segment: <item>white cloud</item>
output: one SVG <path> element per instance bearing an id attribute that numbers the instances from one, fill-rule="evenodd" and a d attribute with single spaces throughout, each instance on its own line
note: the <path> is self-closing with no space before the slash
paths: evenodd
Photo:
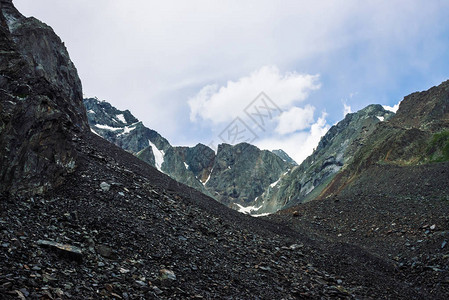
<path id="1" fill-rule="evenodd" d="M 314 120 L 313 118 L 315 107 L 306 104 L 305 108 L 293 107 L 288 111 L 283 112 L 279 117 L 279 122 L 275 130 L 277 132 L 281 134 L 288 134 L 297 131 L 303 130 L 309 127 Z"/>
<path id="2" fill-rule="evenodd" d="M 286 0 L 280 5 L 275 1 L 210 1 L 204 0 L 180 1 L 165 1 L 79 0 L 75 1 L 35 0 L 15 0 L 15 5 L 27 16 L 33 15 L 52 26 L 65 43 L 81 77 L 85 94 L 105 99 L 121 109 L 129 109 L 148 126 L 159 131 L 174 144 L 189 142 L 194 145 L 200 138 L 209 139 L 213 133 L 205 130 L 201 122 L 191 124 L 189 116 L 193 109 L 186 103 L 189 97 L 211 82 L 218 83 L 217 87 L 211 86 L 207 92 L 219 93 L 221 87 L 226 90 L 225 80 L 242 78 L 264 65 L 276 65 L 283 69 L 323 75 L 321 81 L 326 84 L 312 104 L 320 111 L 326 108 L 331 115 L 329 119 L 336 120 L 341 117 L 341 110 L 334 101 L 355 90 L 360 91 L 362 100 L 351 101 L 352 106 L 357 107 L 386 99 L 407 94 L 439 83 L 447 77 L 447 55 L 449 47 L 447 37 L 449 1 L 425 1 L 419 0 L 401 1 L 384 0 L 360 2 L 356 0 L 324 0 L 320 1 Z M 197 120 L 204 117 L 198 112 L 205 109 L 216 110 L 205 100 L 196 103 L 194 116 Z M 251 101 L 259 91 L 240 101 Z M 222 118 L 229 119 L 226 106 Z M 265 91 L 274 101 L 276 96 Z"/>
<path id="3" fill-rule="evenodd" d="M 310 92 L 319 88 L 318 75 L 301 74 L 294 72 L 290 72 L 282 74 L 276 66 L 265 66 L 253 72 L 248 76 L 242 77 L 235 81 L 228 81 L 225 86 L 218 87 L 218 85 L 208 85 L 204 87 L 193 97 L 188 100 L 190 108 L 190 119 L 197 122 L 199 118 L 205 120 L 209 120 L 216 124 L 230 121 L 239 115 L 243 113 L 244 109 L 262 92 L 266 93 L 274 103 L 282 109 L 288 109 L 293 105 L 306 99 Z"/>
<path id="4" fill-rule="evenodd" d="M 321 117 L 313 124 L 311 125 L 310 130 L 306 131 L 296 132 L 291 134 L 279 136 L 275 136 L 255 141 L 255 145 L 262 149 L 272 150 L 281 148 L 299 164 L 312 153 L 318 144 L 321 138 L 330 128 L 326 121 L 327 113 L 322 113 Z"/>
<path id="5" fill-rule="evenodd" d="M 350 105 L 346 105 L 348 104 L 345 102 L 343 102 L 344 107 L 344 111 L 343 116 L 344 118 L 348 113 L 352 113 L 352 110 Z"/>
<path id="6" fill-rule="evenodd" d="M 395 113 L 396 113 L 399 108 L 400 102 L 395 105 L 394 106 L 382 105 L 385 110 L 391 111 Z"/>

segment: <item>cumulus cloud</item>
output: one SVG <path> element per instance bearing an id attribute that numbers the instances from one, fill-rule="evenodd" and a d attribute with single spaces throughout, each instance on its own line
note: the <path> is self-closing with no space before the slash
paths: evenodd
<path id="1" fill-rule="evenodd" d="M 326 121 L 327 113 L 322 113 L 318 120 L 310 126 L 309 130 L 278 136 L 273 136 L 255 141 L 255 144 L 262 149 L 272 150 L 281 148 L 299 164 L 312 153 L 318 144 L 321 138 L 330 128 Z"/>
<path id="2" fill-rule="evenodd" d="M 283 75 L 276 66 L 264 66 L 247 76 L 242 77 L 235 81 L 229 81 L 224 85 L 220 87 L 217 84 L 204 86 L 196 95 L 188 100 L 190 111 L 190 120 L 197 121 L 200 119 L 209 120 L 216 124 L 230 121 L 243 112 L 248 105 L 263 91 L 276 105 L 282 109 L 290 109 L 293 104 L 301 102 L 306 99 L 310 92 L 320 88 L 319 75 L 300 74 L 296 72 L 288 72 Z"/>
<path id="3" fill-rule="evenodd" d="M 348 113 L 352 113 L 352 110 L 350 105 L 349 105 L 345 102 L 343 102 L 344 107 L 344 111 L 343 116 L 344 118 Z"/>
<path id="4" fill-rule="evenodd" d="M 188 100 L 191 121 L 199 123 L 209 121 L 215 131 L 221 130 L 226 122 L 234 122 L 237 116 L 239 121 L 245 120 L 247 126 L 253 125 L 257 137 L 252 142 L 260 148 L 271 150 L 281 148 L 299 163 L 312 153 L 322 135 L 326 133 L 329 127 L 326 121 L 327 114 L 323 113 L 317 120 L 313 119 L 316 107 L 310 104 L 301 105 L 308 97 L 311 91 L 320 89 L 319 75 L 300 74 L 296 72 L 281 73 L 277 66 L 264 66 L 248 75 L 220 86 L 215 84 L 205 86 L 193 97 Z M 269 118 L 270 124 L 265 123 L 263 127 L 256 123 L 261 120 L 246 114 L 248 107 L 253 108 L 257 105 L 252 101 L 262 92 L 267 95 L 268 99 L 276 109 L 271 118 Z M 262 111 L 268 116 L 269 110 Z"/>
<path id="5" fill-rule="evenodd" d="M 395 113 L 396 113 L 399 108 L 400 102 L 395 105 L 394 106 L 382 105 L 385 110 L 391 111 Z"/>
<path id="6" fill-rule="evenodd" d="M 303 130 L 309 127 L 312 122 L 313 124 L 314 118 L 313 118 L 315 107 L 307 105 L 303 108 L 297 107 L 293 107 L 289 110 L 282 113 L 279 117 L 279 122 L 275 130 L 277 132 L 281 134 L 288 134 L 297 131 Z"/>

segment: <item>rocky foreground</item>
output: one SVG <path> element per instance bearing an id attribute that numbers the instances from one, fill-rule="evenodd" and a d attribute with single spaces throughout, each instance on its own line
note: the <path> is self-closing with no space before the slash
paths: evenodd
<path id="1" fill-rule="evenodd" d="M 389 217 L 379 216 L 377 224 L 371 220 L 365 224 L 362 218 L 374 214 L 369 210 L 356 210 L 358 199 L 352 198 L 326 200 L 333 205 L 318 206 L 295 213 L 287 213 L 270 220 L 246 216 L 231 210 L 198 192 L 174 181 L 133 156 L 93 134 L 73 138 L 80 162 L 77 171 L 66 178 L 66 183 L 51 193 L 43 196 L 17 198 L 4 195 L 1 200 L 0 230 L 0 295 L 6 299 L 93 299 L 104 298 L 127 299 L 151 298 L 159 299 L 292 299 L 367 298 L 444 299 L 447 294 L 448 272 L 447 264 L 448 247 L 442 244 L 447 230 L 447 200 L 431 198 L 420 202 L 412 198 L 414 205 L 429 205 L 428 217 L 424 220 L 419 213 L 416 218 L 404 219 L 397 215 L 396 225 L 386 228 Z M 396 243 L 412 251 L 394 252 Z M 402 207 L 402 201 L 394 208 L 384 200 L 386 206 L 395 211 Z M 445 172 L 447 165 L 434 165 Z M 377 205 L 375 201 L 365 205 Z M 417 259 L 411 257 L 420 252 Z M 370 231 L 371 225 L 378 226 Z"/>

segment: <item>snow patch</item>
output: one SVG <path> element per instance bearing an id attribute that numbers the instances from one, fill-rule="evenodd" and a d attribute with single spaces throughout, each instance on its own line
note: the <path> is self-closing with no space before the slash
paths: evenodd
<path id="1" fill-rule="evenodd" d="M 279 179 L 271 184 L 270 185 L 271 188 L 274 188 L 279 182 L 281 178 L 279 178 Z"/>
<path id="2" fill-rule="evenodd" d="M 203 182 L 201 183 L 204 185 L 208 184 L 207 183 L 210 179 L 213 169 L 212 169 L 210 173 L 209 174 L 208 178 Z"/>
<path id="3" fill-rule="evenodd" d="M 382 122 L 383 122 L 385 118 L 382 116 L 375 116 Z"/>
<path id="4" fill-rule="evenodd" d="M 127 134 L 136 129 L 136 125 L 139 123 L 135 123 L 133 124 L 129 125 L 131 126 L 126 126 L 122 129 L 124 130 L 123 132 L 119 134 L 119 136 L 122 135 Z"/>
<path id="5" fill-rule="evenodd" d="M 98 133 L 91 128 L 90 127 L 91 132 L 92 132 L 97 135 L 101 137 Z"/>
<path id="6" fill-rule="evenodd" d="M 184 162 L 185 167 L 188 171 L 189 168 L 189 165 L 188 164 Z"/>
<path id="7" fill-rule="evenodd" d="M 251 206 L 245 207 L 239 204 L 235 204 L 239 207 L 238 212 L 246 214 L 250 214 L 251 212 L 259 210 L 259 209 L 263 207 L 262 206 L 258 207 L 254 206 Z"/>
<path id="8" fill-rule="evenodd" d="M 91 108 L 91 110 L 88 110 L 87 113 L 95 114 L 95 110 L 94 112 Z"/>
<path id="9" fill-rule="evenodd" d="M 163 150 L 159 150 L 151 141 L 152 140 L 148 140 L 149 142 L 149 144 L 152 148 L 155 159 L 155 164 L 157 169 L 162 172 L 161 168 L 163 163 L 164 163 L 164 156 L 165 154 Z"/>
<path id="10" fill-rule="evenodd" d="M 14 17 L 14 16 L 7 13 L 4 13 L 4 16 L 5 18 L 10 31 L 12 31 L 11 32 L 15 30 L 17 26 L 16 21 L 17 23 L 18 19 Z"/>
<path id="11" fill-rule="evenodd" d="M 107 125 L 98 124 L 94 125 L 95 127 L 106 130 L 115 131 L 122 130 L 122 128 L 118 128 L 109 126 Z"/>
<path id="12" fill-rule="evenodd" d="M 382 106 L 384 109 L 392 112 L 396 113 L 399 107 L 400 103 L 399 101 L 399 103 L 393 106 L 383 105 Z"/>
<path id="13" fill-rule="evenodd" d="M 125 119 L 123 114 L 118 114 L 120 115 L 116 115 L 116 118 L 120 121 L 126 124 L 127 123 Z"/>
<path id="14" fill-rule="evenodd" d="M 260 214 L 256 214 L 250 215 L 253 217 L 261 217 L 270 215 L 272 213 L 262 213 Z"/>

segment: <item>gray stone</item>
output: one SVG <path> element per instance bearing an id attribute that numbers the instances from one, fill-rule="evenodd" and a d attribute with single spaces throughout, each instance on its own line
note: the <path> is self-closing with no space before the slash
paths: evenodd
<path id="1" fill-rule="evenodd" d="M 159 272 L 160 277 L 159 275 L 160 280 L 175 280 L 177 279 L 175 273 L 173 271 L 166 269 L 161 269 Z"/>
<path id="2" fill-rule="evenodd" d="M 392 117 L 394 113 L 387 111 L 380 105 L 370 105 L 365 108 L 355 113 L 347 114 L 344 119 L 333 126 L 328 131 L 321 139 L 315 151 L 298 166 L 294 167 L 286 176 L 282 177 L 279 183 L 271 190 L 265 193 L 262 197 L 264 201 L 264 210 L 272 212 L 276 210 L 293 206 L 316 197 L 332 177 L 346 164 L 347 164 L 357 150 L 363 145 L 363 141 L 372 133 L 376 126 L 380 121 L 379 117 L 385 121 Z M 285 199 L 289 199 L 286 204 Z"/>
<path id="3" fill-rule="evenodd" d="M 105 182 L 103 182 L 100 184 L 100 188 L 101 188 L 103 192 L 108 192 L 110 189 L 111 185 Z"/>
<path id="4" fill-rule="evenodd" d="M 58 243 L 56 242 L 45 240 L 38 240 L 37 243 L 40 246 L 45 248 L 49 248 L 56 251 L 59 255 L 76 261 L 80 262 L 84 259 L 83 258 L 82 250 L 79 248 L 71 245 Z"/>
<path id="5" fill-rule="evenodd" d="M 102 256 L 106 258 L 113 259 L 117 258 L 116 257 L 116 255 L 114 251 L 111 247 L 104 245 L 98 245 L 96 248 L 97 252 Z"/>

